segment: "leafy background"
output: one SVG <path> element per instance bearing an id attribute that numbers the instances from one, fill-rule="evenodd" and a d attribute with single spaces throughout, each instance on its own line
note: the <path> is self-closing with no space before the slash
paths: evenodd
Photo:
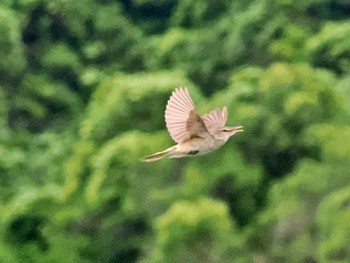
<path id="1" fill-rule="evenodd" d="M 234 1 L 222 0 L 113 0 L 2 0 L 0 7 L 0 262 L 136 262 L 145 263 L 168 262 L 350 262 L 350 5 L 348 0 L 238 0 Z M 225 105 L 229 107 L 229 124 L 245 126 L 245 132 L 237 135 L 215 153 L 203 157 L 147 163 L 139 162 L 140 158 L 173 144 L 165 128 L 163 116 L 165 105 L 172 91 L 179 86 L 188 86 L 200 113 Z"/>

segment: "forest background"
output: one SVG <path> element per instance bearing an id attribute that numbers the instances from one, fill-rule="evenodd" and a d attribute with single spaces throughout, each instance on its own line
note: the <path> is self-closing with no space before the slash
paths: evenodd
<path id="1" fill-rule="evenodd" d="M 0 8 L 0 262 L 126 262 L 154 263 L 159 262 L 306 262 L 350 262 L 350 2 L 346 0 L 155 0 L 1 0 Z M 173 142 L 165 129 L 164 112 L 166 103 L 173 90 L 180 86 L 188 86 L 201 114 L 226 104 L 229 109 L 228 124 L 243 125 L 245 129 L 214 153 L 202 157 L 146 163 L 138 162 L 144 156 L 171 146 Z"/>

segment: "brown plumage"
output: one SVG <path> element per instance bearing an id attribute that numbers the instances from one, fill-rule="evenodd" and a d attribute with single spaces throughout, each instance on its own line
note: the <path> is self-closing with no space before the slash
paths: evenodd
<path id="1" fill-rule="evenodd" d="M 238 132 L 244 131 L 242 126 L 229 127 L 225 125 L 228 115 L 226 106 L 224 106 L 222 110 L 216 109 L 200 117 L 195 110 L 195 106 L 187 88 L 180 87 L 173 92 L 167 104 L 165 112 L 165 119 L 167 128 L 171 136 L 177 144 L 161 152 L 156 153 L 146 157 L 143 161 L 148 162 L 159 160 L 166 156 L 170 158 L 178 158 L 196 155 L 202 155 L 210 152 L 220 147 L 232 136 Z"/>

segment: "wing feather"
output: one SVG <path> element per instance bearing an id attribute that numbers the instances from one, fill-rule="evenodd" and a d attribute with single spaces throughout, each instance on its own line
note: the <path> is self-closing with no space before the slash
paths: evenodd
<path id="1" fill-rule="evenodd" d="M 199 115 L 195 111 L 195 106 L 187 88 L 180 87 L 175 90 L 169 100 L 166 107 L 165 114 L 165 119 L 167 128 L 171 136 L 177 143 L 181 143 L 188 140 L 193 137 L 199 136 L 204 133 L 208 132 L 203 121 Z"/>
<path id="2" fill-rule="evenodd" d="M 218 108 L 202 116 L 202 120 L 203 120 L 207 129 L 211 135 L 215 134 L 218 130 L 225 126 L 225 124 L 227 120 L 228 113 L 227 112 L 227 108 L 225 105 L 222 110 L 218 109 Z"/>

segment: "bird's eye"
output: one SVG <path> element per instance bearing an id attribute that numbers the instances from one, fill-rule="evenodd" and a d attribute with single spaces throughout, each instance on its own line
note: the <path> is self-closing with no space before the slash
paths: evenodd
<path id="1" fill-rule="evenodd" d="M 221 130 L 224 132 L 229 132 L 229 130 L 225 129 Z"/>

